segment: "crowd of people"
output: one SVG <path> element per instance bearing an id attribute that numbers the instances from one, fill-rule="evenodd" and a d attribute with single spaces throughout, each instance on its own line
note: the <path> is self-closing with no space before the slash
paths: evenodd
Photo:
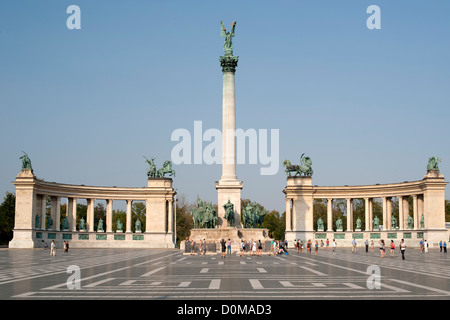
<path id="1" fill-rule="evenodd" d="M 266 243 L 262 243 L 261 240 L 254 241 L 253 239 L 247 242 L 241 239 L 239 246 L 239 254 L 241 257 L 247 254 L 253 256 L 257 256 L 261 257 L 263 253 L 270 255 L 288 255 L 288 240 L 271 240 L 269 250 L 267 253 Z M 305 252 L 309 254 L 314 250 L 316 256 L 320 250 L 331 250 L 335 255 L 338 244 L 335 239 L 330 240 L 328 239 L 324 240 L 323 239 L 311 241 L 311 239 L 304 241 L 297 239 L 293 241 L 295 249 L 298 254 Z M 199 241 L 198 250 L 196 254 L 196 242 L 187 238 L 186 240 L 190 245 L 190 254 L 193 255 L 197 254 L 202 255 L 206 254 L 207 250 L 207 245 L 205 239 Z M 405 260 L 406 243 L 402 238 L 397 247 L 393 239 L 389 242 L 390 257 L 395 257 L 395 251 L 398 247 L 400 251 L 402 259 Z M 219 243 L 221 251 L 221 257 L 224 258 L 228 255 L 231 255 L 232 242 L 231 239 L 222 239 Z M 387 258 L 386 249 L 387 246 L 384 239 L 379 239 L 378 244 L 381 258 Z M 375 246 L 374 240 L 364 240 L 365 252 L 374 252 Z M 429 245 L 426 239 L 422 239 L 419 244 L 420 251 L 424 253 L 428 252 Z M 447 253 L 447 241 L 439 241 L 440 252 Z M 352 240 L 351 252 L 356 254 L 358 245 L 356 238 Z"/>

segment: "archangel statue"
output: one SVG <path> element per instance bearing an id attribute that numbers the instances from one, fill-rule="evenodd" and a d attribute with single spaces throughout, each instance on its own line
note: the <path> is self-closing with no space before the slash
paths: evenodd
<path id="1" fill-rule="evenodd" d="M 234 22 L 232 23 L 232 27 L 230 32 L 227 32 L 225 27 L 222 21 L 221 22 L 221 36 L 224 37 L 225 37 L 225 42 L 223 48 L 226 56 L 232 56 L 233 54 L 233 50 L 232 37 L 236 36 L 235 35 L 235 28 L 236 22 Z"/>

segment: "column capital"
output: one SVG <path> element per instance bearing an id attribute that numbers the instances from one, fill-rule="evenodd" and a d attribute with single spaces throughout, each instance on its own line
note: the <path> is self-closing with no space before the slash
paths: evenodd
<path id="1" fill-rule="evenodd" d="M 224 73 L 229 72 L 235 73 L 238 61 L 238 57 L 236 56 L 221 56 L 220 59 L 220 64 L 222 68 L 222 72 Z"/>

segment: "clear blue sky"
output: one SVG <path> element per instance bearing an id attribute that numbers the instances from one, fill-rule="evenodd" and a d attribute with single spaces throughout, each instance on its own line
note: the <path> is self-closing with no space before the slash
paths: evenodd
<path id="1" fill-rule="evenodd" d="M 155 156 L 157 165 L 169 158 L 175 143 L 169 139 L 176 128 L 185 128 L 192 132 L 195 119 L 203 121 L 203 128 L 221 128 L 222 80 L 219 56 L 223 55 L 220 20 L 229 28 L 232 21 L 237 21 L 234 54 L 239 57 L 236 79 L 237 128 L 280 129 L 280 162 L 286 158 L 296 163 L 303 152 L 313 158 L 313 185 L 355 185 L 422 180 L 429 156 L 438 155 L 442 160 L 440 168 L 445 177 L 450 177 L 450 62 L 450 1 L 425 1 L 345 0 L 337 1 L 98 1 L 72 0 L 37 1 L 5 0 L 0 3 L 0 195 L 15 191 L 12 182 L 20 170 L 22 149 L 30 156 L 36 175 L 48 181 L 75 184 L 134 187 L 145 187 L 147 166 L 142 156 Z M 284 210 L 283 188 L 287 182 L 282 166 L 275 176 L 260 176 L 260 164 L 237 166 L 237 177 L 245 182 L 242 197 L 259 202 L 269 209 Z M 191 202 L 199 195 L 205 200 L 217 202 L 214 182 L 220 179 L 220 165 L 175 165 L 174 187 Z M 81 30 L 66 29 L 67 7 L 73 3 L 81 8 Z M 370 30 L 366 27 L 367 7 L 374 4 L 381 8 L 381 30 Z"/>

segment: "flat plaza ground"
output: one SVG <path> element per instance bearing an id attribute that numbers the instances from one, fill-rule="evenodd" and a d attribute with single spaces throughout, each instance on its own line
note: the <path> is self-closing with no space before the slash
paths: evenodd
<path id="1" fill-rule="evenodd" d="M 450 266 L 448 254 L 433 249 L 428 253 L 423 253 L 418 249 L 407 249 L 406 260 L 402 260 L 398 249 L 395 253 L 395 257 L 391 258 L 388 250 L 386 258 L 381 259 L 378 249 L 367 253 L 360 247 L 355 255 L 349 248 L 339 248 L 335 254 L 329 249 L 319 250 L 318 255 L 305 253 L 299 254 L 291 248 L 289 255 L 272 256 L 228 255 L 225 259 L 218 255 L 192 256 L 183 254 L 178 250 L 146 249 L 71 249 L 66 254 L 60 248 L 52 258 L 49 249 L 5 249 L 0 249 L 0 299 L 5 300 L 111 299 L 126 300 L 153 299 L 206 300 L 235 300 L 254 299 L 258 300 L 349 299 L 450 299 Z M 67 279 L 74 274 L 68 270 L 69 266 L 79 267 L 79 290 L 67 287 Z M 369 271 L 375 267 L 381 271 L 378 278 Z M 368 285 L 378 279 L 379 288 Z"/>

